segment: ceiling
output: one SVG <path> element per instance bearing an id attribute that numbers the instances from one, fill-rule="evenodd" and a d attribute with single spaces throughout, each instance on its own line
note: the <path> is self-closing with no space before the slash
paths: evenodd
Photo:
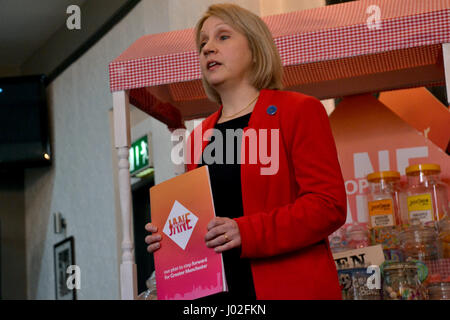
<path id="1" fill-rule="evenodd" d="M 66 19 L 70 16 L 66 12 L 68 5 L 76 5 L 80 6 L 87 0 L 0 0 L 0 68 L 5 67 L 19 67 L 36 51 L 49 40 L 56 31 L 65 25 Z"/>

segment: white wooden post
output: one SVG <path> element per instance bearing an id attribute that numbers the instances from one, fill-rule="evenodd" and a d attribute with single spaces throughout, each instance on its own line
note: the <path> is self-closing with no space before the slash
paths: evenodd
<path id="1" fill-rule="evenodd" d="M 442 45 L 443 51 L 444 68 L 445 74 L 446 89 L 447 97 L 447 102 L 449 106 L 450 104 L 450 43 L 445 43 Z"/>
<path id="2" fill-rule="evenodd" d="M 174 170 L 175 176 L 180 175 L 186 172 L 186 168 L 184 162 L 179 164 L 174 164 Z M 172 150 L 177 146 L 179 142 L 177 141 L 172 141 Z M 184 153 L 186 153 L 186 146 L 184 143 Z"/>
<path id="3" fill-rule="evenodd" d="M 114 135 L 115 137 L 115 146 L 117 149 L 119 174 L 118 172 L 120 201 L 123 229 L 122 252 L 122 260 L 120 269 L 121 300 L 134 300 L 137 296 L 137 274 L 134 256 L 134 244 L 131 235 L 132 212 L 131 199 L 131 186 L 129 170 L 129 148 L 131 147 L 130 138 L 130 122 L 129 99 L 128 92 L 123 91 L 113 92 Z"/>

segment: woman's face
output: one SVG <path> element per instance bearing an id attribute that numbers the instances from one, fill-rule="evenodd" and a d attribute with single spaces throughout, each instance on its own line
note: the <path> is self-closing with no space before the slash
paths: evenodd
<path id="1" fill-rule="evenodd" d="M 247 38 L 218 17 L 212 16 L 205 20 L 200 33 L 200 63 L 203 76 L 208 82 L 212 86 L 216 88 L 223 84 L 232 85 L 239 85 L 243 81 L 247 81 L 252 61 L 252 54 L 249 48 Z M 218 63 L 213 66 L 209 64 L 213 61 Z"/>

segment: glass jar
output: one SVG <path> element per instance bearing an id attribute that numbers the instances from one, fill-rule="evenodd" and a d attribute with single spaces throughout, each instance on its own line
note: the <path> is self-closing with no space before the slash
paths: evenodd
<path id="1" fill-rule="evenodd" d="M 440 253 L 437 233 L 434 227 L 425 226 L 418 220 L 412 220 L 410 226 L 399 234 L 400 243 L 404 258 L 407 259 L 413 259 L 423 261 L 439 259 L 441 255 Z"/>
<path id="2" fill-rule="evenodd" d="M 399 248 L 398 235 L 400 230 L 401 220 L 399 209 L 399 196 L 401 191 L 400 184 L 400 173 L 396 171 L 382 171 L 370 174 L 366 177 L 369 183 L 369 188 L 367 194 L 366 193 L 369 217 L 369 228 L 371 244 L 374 245 L 381 244 L 384 250 L 395 250 Z"/>
<path id="3" fill-rule="evenodd" d="M 402 199 L 402 205 L 407 216 L 405 217 L 409 222 L 413 219 L 418 219 L 425 224 L 429 223 L 433 224 L 448 215 L 447 185 L 441 181 L 439 176 L 441 167 L 437 164 L 419 164 L 410 166 L 406 168 L 406 173 L 408 181 L 408 186 Z"/>
<path id="4" fill-rule="evenodd" d="M 354 291 L 353 287 L 352 270 L 350 269 L 337 269 L 339 281 L 342 296 L 342 300 L 354 300 Z"/>
<path id="5" fill-rule="evenodd" d="M 370 289 L 367 285 L 367 281 L 370 276 L 367 272 L 367 268 L 353 268 L 351 269 L 344 269 L 338 270 L 339 282 L 340 282 L 342 297 L 343 300 L 381 300 L 381 289 L 375 289 L 377 288 Z"/>
<path id="6" fill-rule="evenodd" d="M 405 260 L 403 252 L 400 247 L 397 249 L 384 249 L 383 252 L 384 256 L 386 261 L 395 261 L 400 262 Z"/>
<path id="7" fill-rule="evenodd" d="M 344 240 L 340 230 L 337 230 L 337 231 L 330 235 L 329 240 L 330 248 L 332 252 L 332 253 L 336 253 L 343 252 L 349 250 L 351 250 L 346 246 L 346 242 Z"/>
<path id="8" fill-rule="evenodd" d="M 353 271 L 352 277 L 354 293 L 354 300 L 381 300 L 381 289 L 375 289 L 377 288 L 369 289 L 367 283 L 368 279 L 371 275 L 367 273 L 367 268 L 354 268 Z"/>
<path id="9" fill-rule="evenodd" d="M 435 283 L 431 283 L 428 287 L 428 291 L 429 299 L 432 300 L 450 300 L 450 282 L 439 282 Z"/>
<path id="10" fill-rule="evenodd" d="M 158 300 L 157 296 L 156 281 L 156 275 L 154 270 L 150 278 L 148 278 L 146 282 L 147 290 L 139 295 L 137 299 L 138 300 Z"/>
<path id="11" fill-rule="evenodd" d="M 349 226 L 346 230 L 346 239 L 347 247 L 351 249 L 356 249 L 363 248 L 369 246 L 369 240 L 368 231 L 366 227 L 363 225 L 355 222 Z"/>
<path id="12" fill-rule="evenodd" d="M 448 217 L 447 217 L 440 221 L 438 225 L 439 235 L 440 248 L 442 253 L 442 258 L 446 259 L 450 259 L 450 218 Z"/>
<path id="13" fill-rule="evenodd" d="M 420 281 L 418 275 L 418 268 L 415 262 L 396 262 L 398 263 L 393 263 L 387 266 L 383 269 L 383 300 L 427 300 L 428 296 L 427 291 Z"/>
<path id="14" fill-rule="evenodd" d="M 367 193 L 367 197 L 369 217 L 369 224 L 370 228 L 389 227 L 400 225 L 400 218 L 398 204 L 399 206 L 400 182 L 400 173 L 396 171 L 382 171 L 370 174 L 366 177 L 369 183 L 369 188 Z"/>

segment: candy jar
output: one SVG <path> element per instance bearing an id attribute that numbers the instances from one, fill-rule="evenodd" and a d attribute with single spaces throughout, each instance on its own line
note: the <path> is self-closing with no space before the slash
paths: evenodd
<path id="1" fill-rule="evenodd" d="M 356 223 L 352 223 L 347 229 L 346 232 L 347 246 L 351 249 L 356 249 L 363 248 L 369 246 L 369 240 L 367 228 L 361 224 Z"/>
<path id="2" fill-rule="evenodd" d="M 353 296 L 353 300 L 381 300 L 381 288 L 370 288 L 367 284 L 368 279 L 371 275 L 367 273 L 367 268 L 353 268 L 352 271 L 352 276 Z"/>
<path id="3" fill-rule="evenodd" d="M 157 300 L 156 279 L 155 272 L 153 272 L 150 278 L 148 278 L 146 282 L 147 290 L 139 295 L 138 298 L 138 300 Z"/>
<path id="4" fill-rule="evenodd" d="M 396 171 L 380 171 L 367 175 L 369 186 L 367 193 L 366 193 L 369 217 L 369 229 L 371 244 L 374 245 L 381 244 L 385 253 L 389 257 L 393 255 L 391 251 L 398 255 L 399 244 L 398 239 L 398 234 L 400 230 L 401 223 L 401 219 L 399 211 L 399 196 L 401 192 L 400 181 L 400 173 Z"/>
<path id="5" fill-rule="evenodd" d="M 352 270 L 350 269 L 337 269 L 339 281 L 342 297 L 343 300 L 354 300 L 354 294 Z"/>
<path id="6" fill-rule="evenodd" d="M 338 269 L 338 274 L 341 291 L 343 300 L 381 300 L 381 288 L 369 288 L 367 285 L 368 278 L 371 276 L 367 272 L 367 267 L 358 267 L 355 268 Z"/>
<path id="7" fill-rule="evenodd" d="M 396 171 L 382 171 L 380 172 L 376 172 L 368 175 L 367 178 L 369 185 L 368 192 L 366 193 L 368 205 L 369 219 L 369 224 L 370 228 L 392 227 L 400 225 L 399 202 L 399 196 L 401 191 L 400 184 L 400 173 Z"/>
<path id="8" fill-rule="evenodd" d="M 427 291 L 420 281 L 418 275 L 418 267 L 415 262 L 395 262 L 397 263 L 392 263 L 383 268 L 383 300 L 427 300 L 428 296 Z"/>
<path id="9" fill-rule="evenodd" d="M 424 224 L 428 223 L 433 224 L 448 215 L 447 185 L 441 181 L 439 176 L 440 172 L 440 166 L 436 164 L 419 164 L 407 167 L 405 171 L 408 179 L 408 187 L 402 197 L 401 204 L 407 214 L 406 220 L 410 221 L 412 219 L 418 219 Z"/>
<path id="10" fill-rule="evenodd" d="M 426 226 L 420 223 L 420 221 L 415 219 L 411 221 L 411 226 L 399 234 L 399 237 L 403 254 L 405 259 L 413 259 L 422 261 L 433 260 L 438 260 L 441 256 L 439 246 L 437 233 L 434 227 Z"/>
<path id="11" fill-rule="evenodd" d="M 450 300 L 450 282 L 435 282 L 437 283 L 431 283 L 427 288 L 430 301 L 431 300 Z"/>
<path id="12" fill-rule="evenodd" d="M 343 230 L 339 229 L 329 236 L 329 242 L 331 251 L 334 253 L 344 252 L 345 251 L 350 250 L 347 246 L 347 245 L 343 238 L 342 231 Z"/>
<path id="13" fill-rule="evenodd" d="M 446 259 L 450 259 L 450 218 L 448 217 L 447 217 L 442 220 L 438 223 L 439 237 L 440 247 L 442 251 L 442 258 Z"/>

